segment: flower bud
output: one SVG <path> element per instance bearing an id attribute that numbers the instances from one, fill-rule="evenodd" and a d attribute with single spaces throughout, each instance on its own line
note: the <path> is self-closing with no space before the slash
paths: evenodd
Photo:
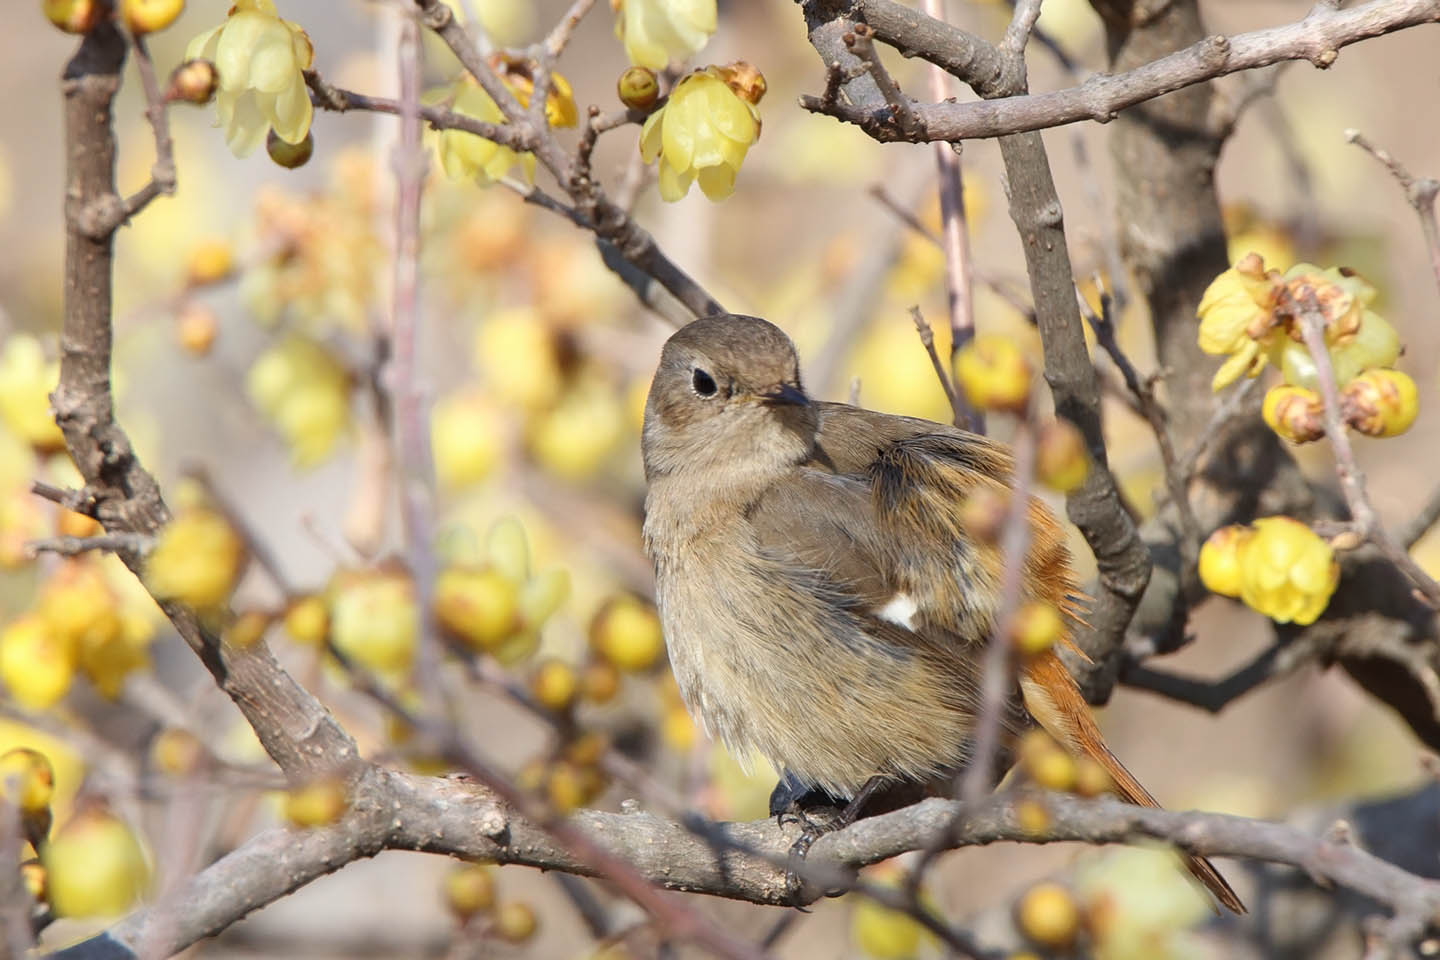
<path id="1" fill-rule="evenodd" d="M 463 921 L 494 906 L 495 886 L 493 873 L 490 867 L 484 864 L 468 863 L 451 870 L 442 882 L 446 904 L 453 913 Z"/>
<path id="2" fill-rule="evenodd" d="M 1061 493 L 1068 493 L 1077 488 L 1083 483 L 1088 472 L 1088 457 L 1083 436 L 1075 426 L 1067 421 L 1056 419 L 1044 425 L 1039 432 L 1037 439 L 1036 458 L 1036 477 L 1045 485 Z"/>
<path id="3" fill-rule="evenodd" d="M 955 376 L 972 406 L 984 410 L 999 410 L 1023 414 L 1028 401 L 1032 374 L 1030 365 L 1017 344 L 1007 337 L 989 334 L 976 336 L 960 350 L 955 359 Z"/>
<path id="4" fill-rule="evenodd" d="M 54 25 L 63 31 L 75 34 L 89 33 L 109 11 L 108 4 L 103 0 L 44 0 L 43 9 L 46 16 Z"/>
<path id="5" fill-rule="evenodd" d="M 647 110 L 654 105 L 659 95 L 659 83 L 654 71 L 644 66 L 632 66 L 622 73 L 617 82 L 617 94 L 622 103 L 628 108 L 640 110 Z"/>
<path id="6" fill-rule="evenodd" d="M 1409 429 L 1418 414 L 1418 391 L 1414 380 L 1399 370 L 1381 368 L 1369 370 L 1357 376 L 1344 387 L 1341 394 L 1341 408 L 1346 421 L 1358 431 L 1370 436 L 1387 437 L 1399 435 Z"/>
<path id="7" fill-rule="evenodd" d="M 121 17 L 127 29 L 133 34 L 139 35 L 160 30 L 170 25 L 184 9 L 184 0 L 121 0 L 120 7 Z"/>
<path id="8" fill-rule="evenodd" d="M 579 679 L 574 668 L 561 660 L 551 658 L 543 661 L 537 665 L 530 681 L 530 690 L 533 697 L 543 706 L 550 710 L 558 712 L 567 709 L 574 700 L 578 691 Z"/>
<path id="9" fill-rule="evenodd" d="M 512 943 L 521 943 L 530 939 L 536 931 L 538 923 L 535 913 L 528 904 L 512 901 L 501 905 L 496 911 L 493 928 L 493 932 L 499 939 Z"/>
<path id="10" fill-rule="evenodd" d="M 1287 384 L 1280 384 L 1270 389 L 1265 396 L 1262 409 L 1262 415 L 1266 423 L 1280 436 L 1296 444 L 1312 441 L 1325 435 L 1323 402 L 1318 394 L 1306 388 Z"/>
<path id="11" fill-rule="evenodd" d="M 1023 895 L 1016 908 L 1016 924 L 1025 936 L 1039 945 L 1058 950 L 1067 950 L 1076 938 L 1079 928 L 1079 909 L 1069 891 L 1059 884 L 1046 882 L 1035 885 Z"/>
<path id="12" fill-rule="evenodd" d="M 287 169 L 296 169 L 304 165 L 310 160 L 314 150 L 314 136 L 308 131 L 303 139 L 297 143 L 291 143 L 278 136 L 272 128 L 267 135 L 266 145 L 267 153 L 276 164 Z"/>
<path id="13" fill-rule="evenodd" d="M 205 304 L 194 301 L 187 301 L 176 314 L 174 331 L 177 344 L 185 351 L 195 357 L 202 357 L 208 355 L 219 333 L 219 319 L 214 310 Z"/>
<path id="14" fill-rule="evenodd" d="M 329 825 L 339 820 L 347 808 L 349 802 L 344 785 L 336 779 L 325 779 L 302 786 L 285 794 L 284 815 L 293 825 L 300 827 L 316 827 Z"/>
<path id="15" fill-rule="evenodd" d="M 1031 601 L 1024 604 L 1016 613 L 1011 625 L 1011 640 L 1016 649 L 1023 657 L 1034 657 L 1049 651 L 1065 632 L 1065 625 L 1061 614 L 1052 604 L 1042 601 Z"/>
<path id="16" fill-rule="evenodd" d="M 203 59 L 192 59 L 182 63 L 172 71 L 166 96 L 167 100 L 182 101 L 197 105 L 206 105 L 213 98 L 219 83 L 218 73 L 213 63 Z"/>

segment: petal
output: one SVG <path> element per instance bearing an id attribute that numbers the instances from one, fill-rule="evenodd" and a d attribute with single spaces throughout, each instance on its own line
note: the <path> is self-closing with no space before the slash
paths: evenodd
<path id="1" fill-rule="evenodd" d="M 659 167 L 658 185 L 661 198 L 668 202 L 675 202 L 683 198 L 688 192 L 694 175 L 689 170 L 679 171 L 663 158 Z"/>
<path id="2" fill-rule="evenodd" d="M 639 144 L 642 159 L 646 164 L 653 163 L 660 154 L 662 147 L 662 140 L 661 129 L 666 108 L 662 106 L 648 117 L 643 125 Z"/>
<path id="3" fill-rule="evenodd" d="M 730 196 L 733 191 L 737 169 L 727 164 L 720 164 L 700 168 L 697 173 L 697 179 L 700 187 L 708 199 L 718 202 Z"/>
<path id="4" fill-rule="evenodd" d="M 295 60 L 293 44 L 289 33 L 277 19 L 270 22 L 251 54 L 249 83 L 256 89 L 266 93 L 279 93 L 297 80 L 302 80 Z"/>
<path id="5" fill-rule="evenodd" d="M 289 143 L 298 144 L 304 140 L 309 131 L 313 116 L 313 110 L 306 86 L 302 82 L 293 84 L 277 96 L 274 109 L 273 128 L 279 137 Z"/>
<path id="6" fill-rule="evenodd" d="M 747 145 L 756 139 L 756 123 L 748 107 L 724 82 L 717 81 L 712 84 L 707 84 L 705 90 L 710 122 L 719 132 L 730 139 Z"/>
<path id="7" fill-rule="evenodd" d="M 265 103 L 260 103 L 262 94 L 246 93 L 235 99 L 233 111 L 226 129 L 226 144 L 235 156 L 246 156 L 263 142 L 270 127 L 268 114 L 273 108 L 273 97 L 267 97 Z"/>
<path id="8" fill-rule="evenodd" d="M 693 82 L 684 80 L 677 87 L 666 107 L 667 118 L 662 128 L 662 151 L 667 161 L 679 169 L 687 169 L 693 164 L 697 129 L 703 122 L 700 112 L 703 108 L 702 98 L 692 96 L 694 91 Z"/>
<path id="9" fill-rule="evenodd" d="M 213 60 L 216 45 L 218 45 L 218 37 L 225 24 L 223 23 L 194 37 L 187 45 L 184 55 L 184 60 L 202 59 Z"/>
<path id="10" fill-rule="evenodd" d="M 215 52 L 215 63 L 221 82 L 226 89 L 239 90 L 250 86 L 250 69 L 251 59 L 271 21 L 259 14 L 242 11 L 232 16 L 221 33 Z"/>

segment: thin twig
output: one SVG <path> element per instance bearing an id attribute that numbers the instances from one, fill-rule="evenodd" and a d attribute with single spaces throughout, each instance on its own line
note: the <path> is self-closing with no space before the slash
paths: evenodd
<path id="1" fill-rule="evenodd" d="M 975 333 L 972 282 L 972 267 L 967 216 L 963 199 L 963 176 L 959 153 L 960 145 L 938 142 L 933 147 L 936 160 L 943 235 L 942 247 L 946 265 L 946 289 L 951 337 L 951 360 L 973 337 Z M 947 391 L 951 401 L 954 423 L 958 427 L 984 433 L 984 414 L 971 406 L 966 397 Z M 948 73 L 932 64 L 928 69 L 931 98 L 938 103 L 950 96 Z M 937 20 L 944 21 L 944 0 L 925 0 L 925 12 Z M 1039 8 L 1039 0 L 1027 0 L 1037 12 Z"/>
<path id="2" fill-rule="evenodd" d="M 1023 54 L 1041 12 L 1042 0 L 1018 0 L 1014 6 L 1011 21 L 1007 27 L 1002 42 L 1003 49 L 1013 57 Z M 928 3 L 934 0 L 927 0 L 927 10 L 932 17 L 937 15 L 928 9 Z"/>
<path id="3" fill-rule="evenodd" d="M 866 23 L 855 23 L 844 39 L 847 49 L 869 67 L 868 71 L 887 103 L 891 119 L 898 131 L 908 135 L 923 136 L 923 125 L 916 114 L 914 101 L 905 95 L 884 65 L 874 44 L 874 31 Z"/>
<path id="4" fill-rule="evenodd" d="M 387 333 L 390 347 L 388 369 L 381 379 L 391 416 L 386 426 L 392 431 L 393 462 L 400 465 L 401 502 L 408 564 L 415 586 L 420 611 L 429 611 L 437 565 L 430 544 L 433 527 L 434 483 L 426 404 L 417 376 L 417 341 L 420 334 L 419 273 L 421 200 L 428 163 L 422 146 L 419 102 L 421 79 L 419 23 L 408 11 L 401 11 L 397 61 L 400 96 L 400 129 L 390 158 L 396 182 L 392 308 Z M 417 681 L 426 699 L 439 709 L 444 694 L 439 674 L 441 655 L 438 638 L 422 612 L 416 660 Z"/>
<path id="5" fill-rule="evenodd" d="M 922 344 L 930 359 L 938 380 L 950 404 L 954 425 L 962 428 L 966 426 L 965 418 L 968 406 L 962 403 L 941 360 L 935 347 L 932 327 L 925 319 L 918 305 L 912 305 L 909 310 Z"/>
<path id="6" fill-rule="evenodd" d="M 83 537 L 71 536 L 61 536 L 28 542 L 25 548 L 28 556 L 33 557 L 43 552 L 55 553 L 64 556 L 75 556 L 94 551 L 119 553 L 130 552 L 141 555 L 147 554 L 153 545 L 153 538 L 144 535 L 131 533 L 117 533 Z"/>
<path id="7" fill-rule="evenodd" d="M 1014 688 L 1014 646 L 1009 640 L 1012 619 L 1019 607 L 1030 542 L 1029 504 L 1036 458 L 1036 439 L 1033 425 L 1028 418 L 1020 426 L 1013 441 L 1014 461 L 1008 510 L 1001 536 L 1003 564 L 999 594 L 991 635 L 986 645 L 982 663 L 980 701 L 973 734 L 974 749 L 962 777 L 960 796 L 967 803 L 979 802 L 993 786 L 995 759 L 999 751 L 1004 715 Z"/>
<path id="8" fill-rule="evenodd" d="M 1436 283 L 1440 287 L 1440 225 L 1437 221 L 1436 200 L 1440 192 L 1440 181 L 1430 177 L 1416 178 L 1387 151 L 1371 142 L 1359 131 L 1352 128 L 1345 131 L 1345 140 L 1362 148 L 1385 166 L 1404 190 L 1408 201 L 1415 210 L 1419 218 Z"/>
<path id="9" fill-rule="evenodd" d="M 1080 311 L 1094 331 L 1097 341 L 1119 370 L 1139 412 L 1151 428 L 1159 450 L 1169 496 L 1179 515 L 1183 535 L 1180 544 L 1182 578 L 1194 578 L 1202 532 L 1188 494 L 1188 477 L 1182 476 L 1170 434 L 1168 416 L 1155 393 L 1152 381 L 1148 378 L 1142 379 L 1119 344 L 1113 316 L 1113 300 L 1098 274 L 1094 278 L 1101 308 L 1097 314 L 1077 288 L 1076 295 Z"/>
<path id="10" fill-rule="evenodd" d="M 544 45 L 549 56 L 552 60 L 559 57 L 570 41 L 579 23 L 594 5 L 596 0 L 575 0 L 548 35 Z"/>

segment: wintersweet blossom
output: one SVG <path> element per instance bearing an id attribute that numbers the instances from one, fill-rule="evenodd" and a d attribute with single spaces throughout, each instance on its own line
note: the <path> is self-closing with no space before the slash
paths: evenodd
<path id="1" fill-rule="evenodd" d="M 662 71 L 673 60 L 684 60 L 700 50 L 715 31 L 717 22 L 716 0 L 618 0 L 616 33 L 623 43 L 630 61 L 636 65 Z"/>
<path id="2" fill-rule="evenodd" d="M 764 92 L 763 77 L 746 63 L 722 67 L 707 67 L 680 80 L 663 106 L 648 117 L 641 132 L 640 151 L 646 164 L 659 160 L 659 189 L 662 199 L 673 202 L 685 196 L 695 181 L 710 200 L 719 201 L 732 194 L 735 178 L 750 146 L 759 138 L 761 126 L 755 104 Z"/>
<path id="3" fill-rule="evenodd" d="M 264 141 L 270 129 L 284 142 L 297 145 L 307 138 L 312 119 L 312 108 L 303 73 L 313 62 L 313 48 L 305 31 L 296 24 L 279 18 L 272 0 L 236 0 L 225 22 L 192 39 L 185 52 L 185 60 L 203 59 L 214 63 L 219 75 L 219 86 L 215 96 L 219 123 L 224 126 L 227 145 L 236 156 L 244 156 Z"/>
<path id="4" fill-rule="evenodd" d="M 1240 598 L 1247 606 L 1281 623 L 1311 624 L 1324 611 L 1338 583 L 1339 568 L 1330 545 L 1303 523 L 1285 516 L 1274 516 L 1254 520 L 1252 535 L 1244 541 L 1239 554 Z"/>

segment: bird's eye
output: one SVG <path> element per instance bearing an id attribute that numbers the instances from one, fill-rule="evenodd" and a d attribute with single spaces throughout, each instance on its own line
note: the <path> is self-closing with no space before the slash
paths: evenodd
<path id="1" fill-rule="evenodd" d="M 715 395 L 718 388 L 715 380 L 708 372 L 697 367 L 693 372 L 692 379 L 692 385 L 695 392 L 702 397 L 711 397 Z"/>

